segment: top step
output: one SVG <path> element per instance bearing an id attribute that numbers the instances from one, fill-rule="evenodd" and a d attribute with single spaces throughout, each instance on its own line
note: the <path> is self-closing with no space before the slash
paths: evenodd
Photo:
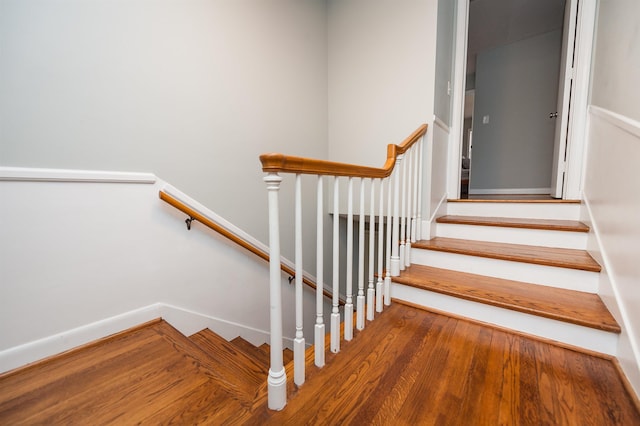
<path id="1" fill-rule="evenodd" d="M 436 222 L 440 223 L 487 226 L 517 228 L 578 232 L 589 232 L 589 227 L 583 223 L 578 221 L 568 220 L 534 219 L 511 218 L 499 217 L 470 216 L 446 215 L 438 218 Z"/>
<path id="2" fill-rule="evenodd" d="M 556 220 L 572 220 L 576 221 L 580 219 L 580 213 L 581 205 L 579 201 L 547 200 L 448 200 L 446 210 L 446 215 L 469 216 L 477 216 L 511 218 L 549 219 Z"/>

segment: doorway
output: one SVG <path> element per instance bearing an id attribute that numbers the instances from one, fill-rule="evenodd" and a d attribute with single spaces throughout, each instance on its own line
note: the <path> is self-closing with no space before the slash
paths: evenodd
<path id="1" fill-rule="evenodd" d="M 556 122 L 554 114 L 558 97 L 558 87 L 562 41 L 564 2 L 556 0 L 474 0 L 470 2 L 467 59 L 467 74 L 465 80 L 465 98 L 471 89 L 475 93 L 472 117 L 472 154 L 464 151 L 464 141 L 468 136 L 468 131 L 463 132 L 462 172 L 461 189 L 464 189 L 464 174 L 469 173 L 468 196 L 500 196 L 521 194 L 549 196 Z M 465 114 L 465 124 L 469 124 L 469 117 Z"/>
<path id="2" fill-rule="evenodd" d="M 562 198 L 566 200 L 580 200 L 582 196 L 582 187 L 586 148 L 585 138 L 587 127 L 589 87 L 597 5 L 597 0 L 579 0 L 576 15 L 575 41 L 571 87 L 571 116 L 567 126 L 567 145 L 563 168 L 565 173 L 562 185 Z M 471 4 L 486 0 L 456 0 L 454 63 L 454 80 L 452 98 L 453 103 L 451 132 L 449 139 L 449 162 L 447 174 L 447 191 L 450 198 L 459 198 L 461 187 L 461 162 L 465 89 L 465 83 L 467 72 L 467 38 L 469 23 L 469 11 Z"/>

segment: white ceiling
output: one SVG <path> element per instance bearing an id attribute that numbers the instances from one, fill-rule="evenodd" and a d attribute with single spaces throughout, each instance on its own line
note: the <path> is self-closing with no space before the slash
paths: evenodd
<path id="1" fill-rule="evenodd" d="M 565 0 L 471 0 L 469 11 L 469 33 L 467 63 L 467 74 L 475 73 L 476 54 L 482 51 L 528 38 L 554 30 L 562 28 Z"/>

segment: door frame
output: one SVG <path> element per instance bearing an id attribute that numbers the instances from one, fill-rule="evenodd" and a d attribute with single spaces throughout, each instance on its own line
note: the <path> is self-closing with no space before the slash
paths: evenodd
<path id="1" fill-rule="evenodd" d="M 593 46 L 596 24 L 598 0 L 578 0 L 573 81 L 573 90 L 567 136 L 566 168 L 563 189 L 563 199 L 582 200 L 583 174 L 586 151 L 587 119 Z M 469 4 L 470 0 L 457 0 L 455 21 L 454 80 L 452 96 L 452 124 L 449 139 L 449 154 L 447 184 L 448 198 L 460 198 L 461 147 L 464 115 L 463 113 L 465 89 Z"/>

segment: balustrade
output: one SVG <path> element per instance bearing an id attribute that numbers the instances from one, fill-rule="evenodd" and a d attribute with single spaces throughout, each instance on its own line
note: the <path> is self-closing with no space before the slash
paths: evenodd
<path id="1" fill-rule="evenodd" d="M 282 180 L 280 173 L 295 174 L 295 306 L 294 383 L 300 387 L 305 381 L 305 339 L 303 335 L 302 297 L 303 293 L 302 210 L 304 205 L 301 174 L 317 175 L 316 200 L 316 306 L 314 336 L 314 360 L 316 366 L 323 367 L 325 363 L 325 331 L 323 305 L 324 275 L 324 219 L 328 214 L 324 207 L 323 182 L 326 176 L 333 176 L 331 281 L 332 301 L 330 316 L 330 351 L 337 354 L 340 350 L 340 295 L 344 293 L 344 340 L 351 340 L 354 336 L 354 307 L 356 316 L 355 327 L 359 331 L 391 302 L 391 278 L 410 265 L 410 247 L 420 236 L 421 205 L 422 141 L 427 129 L 427 125 L 422 125 L 400 145 L 388 145 L 387 159 L 382 169 L 276 154 L 266 154 L 261 157 L 268 193 L 269 208 L 271 359 L 268 381 L 268 405 L 270 409 L 280 410 L 286 405 L 286 376 L 282 359 L 282 314 L 280 258 L 279 211 L 278 191 Z M 340 180 L 346 178 L 346 235 L 341 239 L 340 231 L 341 205 Z M 360 186 L 358 212 L 354 214 L 354 185 L 357 181 Z M 357 270 L 357 291 L 354 304 L 354 269 Z M 345 277 L 340 275 L 340 260 L 345 262 Z M 344 240 L 347 244 L 341 259 L 340 242 Z M 356 220 L 358 239 L 356 248 L 354 241 Z M 357 248 L 357 261 L 353 254 Z M 365 292 L 365 270 L 367 274 Z"/>

